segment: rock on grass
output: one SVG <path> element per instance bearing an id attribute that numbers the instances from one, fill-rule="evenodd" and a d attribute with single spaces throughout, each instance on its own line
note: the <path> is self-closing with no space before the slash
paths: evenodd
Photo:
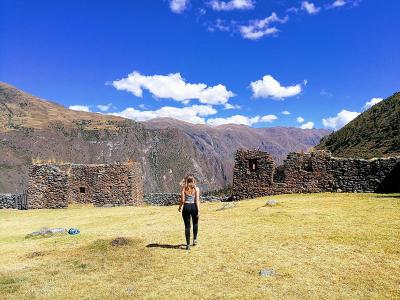
<path id="1" fill-rule="evenodd" d="M 128 238 L 122 237 L 118 237 L 114 239 L 109 243 L 113 246 L 123 246 L 131 244 L 132 241 Z"/>
<path id="2" fill-rule="evenodd" d="M 272 276 L 276 275 L 276 274 L 275 270 L 268 268 L 264 269 L 261 269 L 259 275 L 265 277 Z"/>

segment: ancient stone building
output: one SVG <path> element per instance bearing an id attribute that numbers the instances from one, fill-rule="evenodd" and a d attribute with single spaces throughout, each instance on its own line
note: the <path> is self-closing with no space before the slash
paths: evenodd
<path id="1" fill-rule="evenodd" d="M 257 150 L 237 150 L 233 177 L 232 194 L 234 200 L 270 195 L 289 193 L 301 193 L 334 192 L 340 191 L 347 192 L 400 192 L 400 157 L 385 158 L 368 160 L 336 158 L 331 156 L 330 152 L 324 151 L 318 151 L 310 153 L 290 153 L 284 161 L 283 165 L 276 167 L 272 157 L 268 153 Z"/>
<path id="2" fill-rule="evenodd" d="M 68 206 L 68 203 L 91 203 L 95 206 L 139 205 L 143 203 L 143 181 L 141 168 L 138 163 L 131 162 L 124 164 L 119 163 L 111 164 L 97 164 L 93 165 L 75 164 L 33 164 L 30 170 L 27 193 L 28 195 L 28 204 L 29 208 L 63 208 Z"/>

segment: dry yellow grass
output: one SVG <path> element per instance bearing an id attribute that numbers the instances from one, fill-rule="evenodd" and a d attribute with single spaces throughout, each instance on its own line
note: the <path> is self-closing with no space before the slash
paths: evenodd
<path id="1" fill-rule="evenodd" d="M 0 212 L 0 297 L 10 299 L 80 299 L 119 298 L 182 299 L 186 298 L 225 299 L 257 298 L 262 299 L 311 299 L 400 298 L 400 195 L 354 194 L 328 194 L 282 195 L 239 202 L 235 208 L 219 211 L 220 203 L 203 204 L 200 223 L 199 244 L 189 252 L 168 245 L 179 245 L 184 241 L 183 223 L 176 207 L 128 207 L 110 208 L 74 207 L 63 210 L 20 211 L 4 210 Z M 25 235 L 42 227 L 78 227 L 82 234 L 75 236 L 56 236 L 45 238 L 25 239 Z M 130 238 L 130 244 L 121 246 L 112 246 L 109 241 L 120 236 Z M 263 268 L 272 268 L 278 273 L 274 277 L 261 277 L 258 272 Z M 275 207 L 263 207 L 266 199 L 276 199 L 280 204 Z M 154 243 L 166 246 L 146 247 Z"/>

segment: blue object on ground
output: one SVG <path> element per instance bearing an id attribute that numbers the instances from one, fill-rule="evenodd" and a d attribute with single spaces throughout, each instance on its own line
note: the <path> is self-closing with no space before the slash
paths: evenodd
<path id="1" fill-rule="evenodd" d="M 71 228 L 68 230 L 68 233 L 71 235 L 75 235 L 80 233 L 80 230 L 79 229 Z"/>

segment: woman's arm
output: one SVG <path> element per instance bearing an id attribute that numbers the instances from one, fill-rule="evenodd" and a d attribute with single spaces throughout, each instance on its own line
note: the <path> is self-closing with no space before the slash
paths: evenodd
<path id="1" fill-rule="evenodd" d="M 196 187 L 196 189 L 195 202 L 197 207 L 198 213 L 198 218 L 200 215 L 200 191 L 198 187 Z"/>
<path id="2" fill-rule="evenodd" d="M 185 198 L 184 193 L 184 189 L 182 189 L 181 193 L 180 202 L 178 210 L 180 212 L 182 207 L 184 204 Z"/>

